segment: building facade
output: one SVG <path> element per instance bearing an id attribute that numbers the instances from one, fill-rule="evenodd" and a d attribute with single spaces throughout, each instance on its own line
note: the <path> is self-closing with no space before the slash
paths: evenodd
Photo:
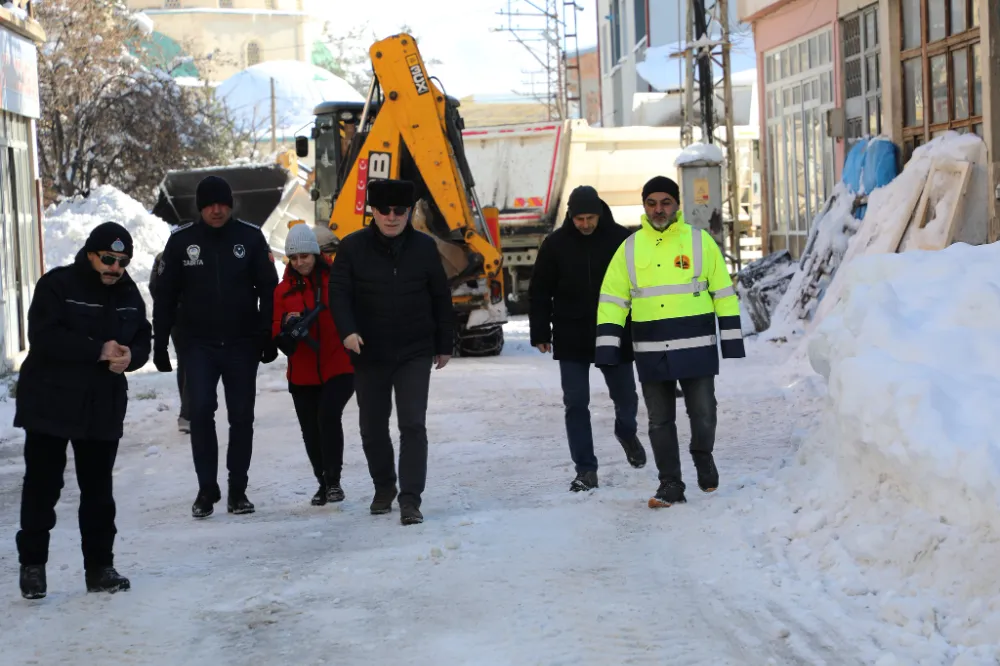
<path id="1" fill-rule="evenodd" d="M 601 120 L 601 75 L 598 48 L 594 46 L 586 49 L 581 49 L 577 56 L 567 57 L 567 90 L 571 96 L 580 98 L 580 117 L 586 119 L 591 126 L 598 126 Z M 577 90 L 575 75 L 576 69 L 579 69 L 580 85 L 581 91 Z"/>
<path id="2" fill-rule="evenodd" d="M 837 3 L 832 0 L 744 0 L 739 3 L 740 20 L 752 24 L 757 57 L 763 144 L 761 150 L 764 173 L 763 190 L 765 222 L 762 226 L 762 241 L 766 251 L 787 250 L 797 258 L 805 247 L 812 221 L 832 192 L 842 166 L 845 146 L 834 125 L 834 114 L 842 94 L 841 35 Z"/>
<path id="3" fill-rule="evenodd" d="M 37 48 L 45 41 L 44 31 L 33 18 L 29 2 L 20 2 L 9 8 L 0 8 L 0 52 L 5 56 L 0 64 L 2 83 L 0 87 L 0 295 L 2 302 L 0 309 L 0 368 L 5 371 L 18 368 L 27 352 L 27 314 L 35 283 L 43 273 L 41 221 L 41 182 L 39 176 L 36 136 L 40 110 Z"/>
<path id="4" fill-rule="evenodd" d="M 658 14 L 665 5 L 677 4 L 678 0 L 596 0 L 598 28 L 598 49 L 600 74 L 601 126 L 610 127 L 628 126 L 633 124 L 632 100 L 635 93 L 653 92 L 651 86 L 639 76 L 636 65 L 643 60 L 650 43 L 651 31 L 650 20 L 650 4 Z"/>
<path id="5" fill-rule="evenodd" d="M 128 8 L 134 11 L 141 10 L 153 20 L 156 33 L 179 45 L 182 51 L 199 59 L 213 53 L 219 52 L 198 76 L 212 82 L 219 82 L 248 67 L 265 61 L 294 60 L 313 63 L 316 49 L 324 49 L 321 39 L 324 25 L 313 13 L 316 0 L 127 0 Z"/>
<path id="6" fill-rule="evenodd" d="M 990 90 L 1000 90 L 1000 53 L 990 49 L 990 35 L 1000 35 L 1000 12 L 986 0 L 739 0 L 740 18 L 753 24 L 767 128 L 763 145 L 766 249 L 773 252 L 787 247 L 797 257 L 813 220 L 840 174 L 847 151 L 862 137 L 887 136 L 898 146 L 904 165 L 918 147 L 948 131 L 976 134 L 985 140 L 993 192 L 1000 193 L 1000 168 L 995 164 L 1000 146 L 999 104 L 990 104 Z M 996 198 L 990 197 L 990 242 L 1000 235 Z"/>

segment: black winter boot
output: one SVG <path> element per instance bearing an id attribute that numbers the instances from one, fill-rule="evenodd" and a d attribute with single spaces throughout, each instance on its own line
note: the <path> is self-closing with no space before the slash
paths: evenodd
<path id="1" fill-rule="evenodd" d="M 422 514 L 418 508 L 411 504 L 404 504 L 400 506 L 400 521 L 402 525 L 413 525 L 423 523 L 423 518 Z"/>
<path id="2" fill-rule="evenodd" d="M 327 486 L 326 496 L 327 502 L 335 503 L 343 501 L 345 498 L 345 494 L 338 482 Z"/>
<path id="3" fill-rule="evenodd" d="M 398 493 L 397 488 L 394 486 L 387 489 L 380 489 L 376 490 L 375 494 L 370 506 L 370 513 L 373 515 L 378 515 L 390 513 L 392 509 L 392 504 Z"/>
<path id="4" fill-rule="evenodd" d="M 579 472 L 576 477 L 572 482 L 570 488 L 571 492 L 576 492 L 589 491 L 599 487 L 597 472 L 595 471 Z"/>
<path id="5" fill-rule="evenodd" d="M 615 436 L 623 448 L 625 452 L 627 460 L 631 466 L 638 469 L 642 468 L 646 465 L 647 459 L 646 453 L 638 436 L 634 435 L 629 439 Z"/>
<path id="6" fill-rule="evenodd" d="M 214 504 L 221 500 L 221 494 L 218 487 L 208 489 L 201 489 L 198 494 L 192 506 L 192 516 L 196 518 L 205 518 L 211 516 L 214 512 Z"/>
<path id="7" fill-rule="evenodd" d="M 103 592 L 114 593 L 120 591 L 125 591 L 130 589 L 130 581 L 125 577 L 121 575 L 111 566 L 107 566 L 99 569 L 85 572 L 85 580 L 88 592 Z"/>
<path id="8" fill-rule="evenodd" d="M 230 490 L 227 501 L 227 509 L 228 513 L 237 515 L 250 514 L 255 513 L 255 506 L 249 500 L 245 491 L 238 491 Z"/>
<path id="9" fill-rule="evenodd" d="M 670 481 L 665 481 L 660 483 L 659 487 L 655 495 L 649 499 L 648 504 L 649 508 L 663 508 L 668 507 L 674 504 L 685 503 L 686 499 L 684 495 L 684 485 L 682 482 Z"/>
<path id="10" fill-rule="evenodd" d="M 321 483 L 317 491 L 311 499 L 311 504 L 314 506 L 322 506 L 326 504 L 328 500 L 328 489 L 325 483 Z"/>
<path id="11" fill-rule="evenodd" d="M 45 598 L 47 592 L 46 572 L 44 565 L 22 565 L 20 568 L 20 588 L 23 598 L 32 600 Z"/>
<path id="12" fill-rule="evenodd" d="M 719 475 L 712 453 L 691 451 L 694 464 L 696 468 L 699 488 L 704 492 L 709 493 L 717 490 L 719 483 Z"/>

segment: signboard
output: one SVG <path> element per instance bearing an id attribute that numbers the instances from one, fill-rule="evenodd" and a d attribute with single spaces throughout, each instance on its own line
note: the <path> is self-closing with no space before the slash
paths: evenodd
<path id="1" fill-rule="evenodd" d="M 710 202 L 710 188 L 708 178 L 698 178 L 694 180 L 694 200 L 696 205 L 708 205 Z"/>
<path id="2" fill-rule="evenodd" d="M 37 51 L 34 43 L 7 30 L 0 28 L 0 108 L 11 113 L 37 119 L 40 115 L 39 87 L 37 57 Z"/>

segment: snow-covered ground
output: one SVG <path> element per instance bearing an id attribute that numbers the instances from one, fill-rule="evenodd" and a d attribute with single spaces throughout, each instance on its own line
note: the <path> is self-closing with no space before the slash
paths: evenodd
<path id="1" fill-rule="evenodd" d="M 586 496 L 567 492 L 573 473 L 565 440 L 557 364 L 530 347 L 525 319 L 510 321 L 503 356 L 490 359 L 457 359 L 433 376 L 428 424 L 431 447 L 424 525 L 403 528 L 392 515 L 369 516 L 371 485 L 361 448 L 354 401 L 346 411 L 345 503 L 316 509 L 308 504 L 314 488 L 283 373 L 284 358 L 259 372 L 255 454 L 249 491 L 258 513 L 194 521 L 189 513 L 196 489 L 188 438 L 177 433 L 175 378 L 146 368 L 132 376 L 129 412 L 115 474 L 118 517 L 117 566 L 134 582 L 131 592 L 110 596 L 85 594 L 75 514 L 78 496 L 70 460 L 49 563 L 49 597 L 39 602 L 22 601 L 17 591 L 17 558 L 12 537 L 18 524 L 22 434 L 10 427 L 14 405 L 0 382 L 0 525 L 8 536 L 0 555 L 3 663 L 196 664 L 382 664 L 405 658 L 411 664 L 841 664 L 976 666 L 1000 663 L 1000 510 L 1000 412 L 990 404 L 1000 390 L 1000 356 L 993 352 L 1000 333 L 1000 246 L 954 246 L 942 252 L 863 257 L 843 265 L 844 299 L 807 338 L 792 333 L 787 344 L 748 339 L 748 359 L 725 362 L 717 383 L 720 408 L 716 456 L 722 476 L 721 490 L 708 496 L 697 490 L 688 456 L 682 455 L 690 503 L 656 512 L 644 506 L 656 486 L 654 465 L 634 471 L 612 436 L 613 410 L 598 372 L 592 372 L 592 410 L 602 488 Z M 224 459 L 225 409 L 217 415 Z M 681 409 L 680 441 L 688 440 L 689 428 Z M 639 406 L 644 443 L 646 412 Z"/>

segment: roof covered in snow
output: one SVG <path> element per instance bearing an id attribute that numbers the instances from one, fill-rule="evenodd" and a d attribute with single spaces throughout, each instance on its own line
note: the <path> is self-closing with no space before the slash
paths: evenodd
<path id="1" fill-rule="evenodd" d="M 262 137 L 270 137 L 271 81 L 275 84 L 277 131 L 279 138 L 290 138 L 313 122 L 313 108 L 323 102 L 365 102 L 364 98 L 344 80 L 329 71 L 305 62 L 290 60 L 280 60 L 261 63 L 245 69 L 222 82 L 215 90 L 216 96 L 225 103 L 240 125 Z"/>

